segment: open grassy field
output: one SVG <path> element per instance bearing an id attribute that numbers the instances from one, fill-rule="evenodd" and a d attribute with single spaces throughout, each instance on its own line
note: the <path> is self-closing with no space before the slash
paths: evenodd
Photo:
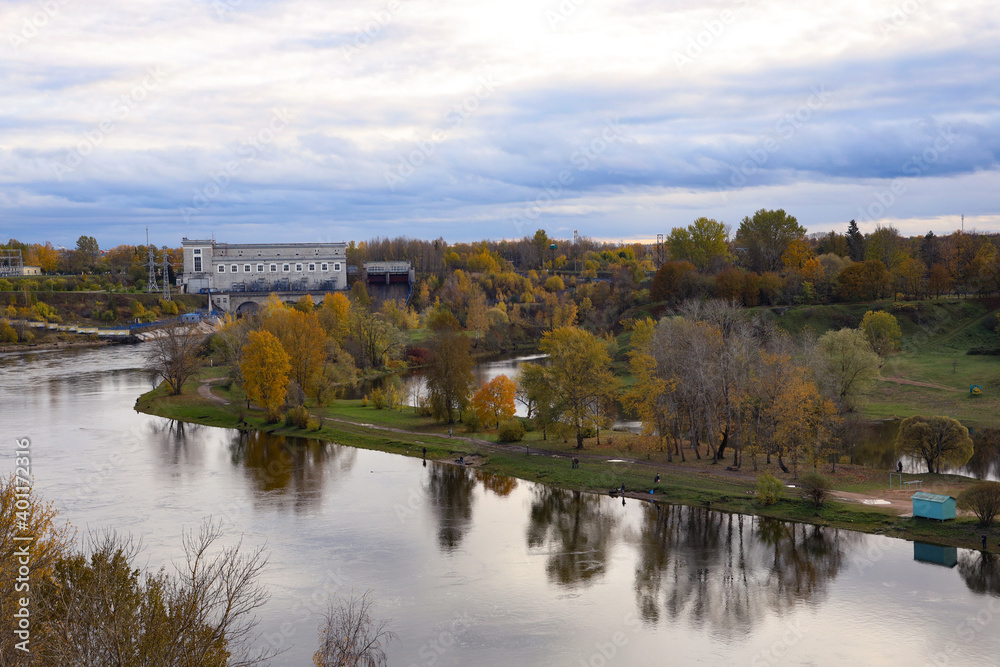
<path id="1" fill-rule="evenodd" d="M 995 324 L 1000 301 L 993 299 L 941 299 L 900 303 L 890 301 L 859 304 L 839 304 L 824 306 L 799 306 L 774 315 L 779 326 L 793 334 L 809 331 L 817 335 L 843 327 L 857 327 L 866 310 L 884 310 L 896 316 L 903 335 L 900 351 L 886 359 L 880 379 L 862 401 L 861 414 L 872 419 L 903 418 L 919 414 L 949 415 L 968 425 L 980 427 L 1000 427 L 1000 356 L 968 355 L 969 350 L 976 347 L 995 348 L 999 346 Z M 974 398 L 969 393 L 970 385 L 981 385 L 984 395 Z"/>

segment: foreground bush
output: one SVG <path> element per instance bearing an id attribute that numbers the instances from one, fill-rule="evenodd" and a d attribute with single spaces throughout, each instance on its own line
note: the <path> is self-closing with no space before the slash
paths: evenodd
<path id="1" fill-rule="evenodd" d="M 973 511 L 979 520 L 981 526 L 990 526 L 1000 511 L 1000 483 L 992 482 L 979 482 L 964 490 L 957 499 L 957 506 L 962 509 Z"/>
<path id="2" fill-rule="evenodd" d="M 802 491 L 803 498 L 812 501 L 817 508 L 821 507 L 827 499 L 831 487 L 828 479 L 821 474 L 814 472 L 809 472 L 802 475 L 799 481 L 799 485 Z"/>
<path id="3" fill-rule="evenodd" d="M 521 420 L 515 418 L 502 422 L 499 427 L 498 432 L 498 440 L 501 442 L 518 442 L 522 440 L 526 432 Z"/>
<path id="4" fill-rule="evenodd" d="M 784 485 L 779 479 L 768 473 L 766 473 L 758 477 L 755 487 L 756 498 L 759 503 L 764 506 L 770 506 L 775 504 L 784 496 Z"/>
<path id="5" fill-rule="evenodd" d="M 298 405 L 286 411 L 284 424 L 287 426 L 293 426 L 300 429 L 304 429 L 308 428 L 310 417 L 308 410 L 303 405 Z"/>

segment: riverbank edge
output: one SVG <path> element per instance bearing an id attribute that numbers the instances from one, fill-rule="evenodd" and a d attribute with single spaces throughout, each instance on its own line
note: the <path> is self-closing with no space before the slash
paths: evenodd
<path id="1" fill-rule="evenodd" d="M 656 467 L 636 462 L 626 464 L 587 460 L 577 469 L 570 468 L 567 457 L 550 452 L 515 453 L 520 447 L 495 448 L 487 443 L 459 437 L 454 438 L 402 430 L 380 430 L 369 424 L 329 419 L 322 420 L 317 431 L 286 426 L 282 423 L 268 424 L 257 411 L 240 410 L 206 399 L 195 392 L 169 397 L 165 384 L 138 397 L 134 406 L 137 412 L 193 424 L 319 440 L 360 448 L 449 463 L 464 455 L 475 455 L 483 459 L 477 470 L 563 489 L 605 495 L 625 483 L 629 499 L 666 505 L 681 505 L 888 536 L 913 541 L 980 550 L 982 534 L 986 534 L 990 545 L 997 545 L 1000 527 L 981 528 L 971 519 L 962 518 L 946 522 L 898 516 L 877 507 L 831 500 L 818 510 L 807 501 L 795 498 L 784 498 L 774 505 L 765 507 L 754 500 L 752 483 L 703 472 L 687 474 L 665 473 L 651 495 L 649 483 Z"/>

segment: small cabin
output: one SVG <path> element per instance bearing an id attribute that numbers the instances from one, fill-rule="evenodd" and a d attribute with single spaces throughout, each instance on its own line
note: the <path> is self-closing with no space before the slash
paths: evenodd
<path id="1" fill-rule="evenodd" d="M 196 324 L 201 321 L 201 315 L 197 313 L 186 313 L 181 315 L 181 322 L 186 324 L 191 323 Z"/>
<path id="2" fill-rule="evenodd" d="M 915 492 L 912 497 L 913 516 L 941 520 L 956 519 L 956 499 L 950 496 L 935 494 L 924 492 Z"/>

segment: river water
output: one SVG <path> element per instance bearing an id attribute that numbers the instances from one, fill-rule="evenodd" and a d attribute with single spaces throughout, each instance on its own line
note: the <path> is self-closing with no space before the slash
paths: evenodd
<path id="1" fill-rule="evenodd" d="M 267 547 L 271 560 L 264 579 L 272 597 L 260 613 L 263 639 L 287 649 L 273 665 L 308 665 L 317 644 L 317 626 L 329 596 L 370 589 L 400 640 L 390 646 L 390 665 L 708 665 L 995 665 L 1000 654 L 1000 565 L 995 557 L 968 550 L 928 547 L 901 540 L 682 507 L 662 507 L 561 490 L 416 459 L 322 443 L 181 424 L 133 412 L 135 397 L 150 388 L 140 346 L 0 355 L 0 430 L 11 446 L 15 438 L 30 437 L 36 490 L 82 531 L 113 528 L 143 537 L 145 564 L 154 568 L 178 559 L 181 535 L 211 516 L 225 523 L 228 538 Z M 13 470 L 13 446 L 4 467 Z"/>

